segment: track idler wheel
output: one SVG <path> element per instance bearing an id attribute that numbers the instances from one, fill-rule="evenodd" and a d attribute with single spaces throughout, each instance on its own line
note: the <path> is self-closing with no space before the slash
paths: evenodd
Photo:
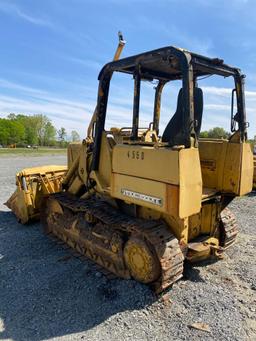
<path id="1" fill-rule="evenodd" d="M 140 282 L 145 283 L 150 283 L 157 280 L 160 277 L 161 271 L 160 263 L 154 251 L 153 247 L 149 245 L 150 244 L 143 240 L 138 237 L 131 237 L 126 244 L 124 250 L 124 255 L 125 263 L 131 274 L 134 279 Z"/>

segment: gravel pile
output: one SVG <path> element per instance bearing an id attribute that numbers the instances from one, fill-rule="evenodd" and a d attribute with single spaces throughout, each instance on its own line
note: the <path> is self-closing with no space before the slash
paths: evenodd
<path id="1" fill-rule="evenodd" d="M 60 156 L 52 157 L 6 157 L 0 160 L 0 282 L 0 339 L 21 341 L 40 340 L 194 340 L 256 340 L 256 262 L 255 257 L 256 239 L 255 235 L 256 225 L 256 193 L 235 200 L 229 207 L 236 213 L 240 226 L 240 232 L 236 246 L 229 250 L 223 260 L 209 264 L 203 264 L 192 267 L 186 264 L 185 276 L 164 295 L 158 298 L 145 286 L 130 280 L 109 280 L 94 269 L 90 263 L 72 257 L 70 252 L 57 245 L 42 233 L 40 223 L 27 226 L 19 225 L 9 210 L 1 204 L 6 201 L 15 188 L 14 176 L 17 170 L 30 166 L 48 164 L 65 164 L 65 157 Z M 195 327 L 204 327 L 206 331 L 196 329 Z"/>

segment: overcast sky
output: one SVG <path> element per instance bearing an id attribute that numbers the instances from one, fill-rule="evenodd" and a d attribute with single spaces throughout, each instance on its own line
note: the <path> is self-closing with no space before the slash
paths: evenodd
<path id="1" fill-rule="evenodd" d="M 256 0 L 235 0 L 229 1 L 221 0 L 135 0 L 43 0 L 18 0 L 14 1 L 0 0 L 0 50 L 1 54 L 0 65 L 0 116 L 5 117 L 9 112 L 31 114 L 42 113 L 48 115 L 57 127 L 65 127 L 69 132 L 75 129 L 84 138 L 88 123 L 95 106 L 97 94 L 97 76 L 102 66 L 112 59 L 117 45 L 117 31 L 121 29 L 127 42 L 122 57 L 169 45 L 183 47 L 189 50 L 212 57 L 219 57 L 232 66 L 240 67 L 246 75 L 246 100 L 247 116 L 250 123 L 249 137 L 256 135 L 256 27 L 255 23 L 256 11 Z M 204 89 L 204 109 L 203 130 L 216 126 L 222 126 L 229 131 L 230 103 L 231 90 L 234 85 L 231 79 L 212 77 L 201 81 L 198 85 Z M 113 78 L 108 109 L 108 126 L 130 126 L 132 111 L 132 80 L 130 76 L 117 75 Z M 177 93 L 180 86 L 179 82 L 166 86 L 163 96 L 161 123 L 162 129 L 175 110 Z M 142 86 L 141 111 L 141 125 L 146 126 L 152 119 L 154 84 L 147 82 Z"/>

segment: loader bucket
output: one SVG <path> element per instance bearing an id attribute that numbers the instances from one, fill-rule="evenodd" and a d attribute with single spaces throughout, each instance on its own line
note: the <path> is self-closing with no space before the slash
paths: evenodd
<path id="1" fill-rule="evenodd" d="M 11 209 L 20 223 L 24 224 L 32 220 L 38 220 L 40 217 L 40 210 L 42 202 L 44 196 L 52 193 L 61 192 L 61 183 L 67 171 L 67 166 L 44 166 L 40 167 L 27 168 L 16 174 L 16 183 L 17 187 L 15 192 L 11 196 L 5 204 L 9 208 Z"/>

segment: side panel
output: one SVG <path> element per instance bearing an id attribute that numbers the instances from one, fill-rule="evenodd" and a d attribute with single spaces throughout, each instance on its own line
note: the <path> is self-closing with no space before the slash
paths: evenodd
<path id="1" fill-rule="evenodd" d="M 229 143 L 227 147 L 226 157 L 225 161 L 223 179 L 222 190 L 225 192 L 238 194 L 239 192 L 240 181 L 241 163 L 242 153 L 241 146 L 243 145 L 236 143 Z"/>
<path id="2" fill-rule="evenodd" d="M 116 145 L 113 150 L 113 172 L 116 173 L 139 177 L 141 178 L 155 180 L 166 183 L 177 185 L 179 182 L 179 163 L 178 165 L 179 152 L 166 148 L 154 148 L 154 147 L 130 145 Z"/>
<path id="3" fill-rule="evenodd" d="M 242 159 L 241 178 L 239 195 L 244 195 L 252 191 L 252 182 L 254 169 L 253 156 L 250 145 L 246 143 L 242 145 Z"/>
<path id="4" fill-rule="evenodd" d="M 225 170 L 223 178 L 223 191 L 236 194 L 237 195 L 244 195 L 252 190 L 253 174 L 253 157 L 251 149 L 249 143 L 231 143 L 228 145 L 225 163 Z"/>
<path id="5" fill-rule="evenodd" d="M 199 141 L 199 148 L 201 167 L 202 170 L 203 186 L 208 188 L 217 189 L 221 189 L 222 185 L 223 177 L 223 173 L 226 153 L 228 142 L 227 140 L 203 140 L 203 139 Z"/>
<path id="6" fill-rule="evenodd" d="M 238 195 L 243 195 L 251 191 L 253 172 L 253 162 L 251 149 L 248 143 L 244 143 L 222 140 L 201 140 L 199 144 L 201 166 L 202 170 L 203 186 L 209 188 L 226 193 Z"/>
<path id="7" fill-rule="evenodd" d="M 192 148 L 188 149 L 184 149 L 180 150 L 179 155 L 179 176 L 180 180 L 179 207 L 179 217 L 184 218 L 196 213 L 200 212 L 201 207 L 202 193 L 202 180 L 199 153 L 197 148 Z"/>
<path id="8" fill-rule="evenodd" d="M 129 146 L 128 145 L 118 149 L 119 154 L 119 158 L 116 156 L 113 160 L 113 168 L 115 172 L 112 174 L 111 189 L 111 195 L 124 201 L 153 209 L 175 217 L 184 218 L 196 213 L 200 212 L 202 195 L 202 183 L 200 163 L 198 149 L 194 148 L 175 151 L 163 149 L 164 153 L 153 148 L 148 148 L 144 156 L 145 160 L 135 159 L 130 162 L 126 160 L 127 169 L 124 164 L 120 166 L 119 161 L 125 162 L 126 155 L 139 147 Z M 168 183 L 174 175 L 177 177 L 175 181 L 178 185 Z M 161 159 L 156 164 L 156 153 L 160 153 Z M 126 174 L 117 173 L 117 169 L 121 172 L 125 172 Z M 154 179 L 150 179 L 146 177 L 154 177 Z M 164 173 L 164 177 L 160 176 Z"/>
<path id="9" fill-rule="evenodd" d="M 167 186 L 163 183 L 155 181 L 140 178 L 136 177 L 114 173 L 112 174 L 111 191 L 111 195 L 116 198 L 118 198 L 127 202 L 132 203 L 143 206 L 162 212 L 166 212 L 167 208 Z"/>

